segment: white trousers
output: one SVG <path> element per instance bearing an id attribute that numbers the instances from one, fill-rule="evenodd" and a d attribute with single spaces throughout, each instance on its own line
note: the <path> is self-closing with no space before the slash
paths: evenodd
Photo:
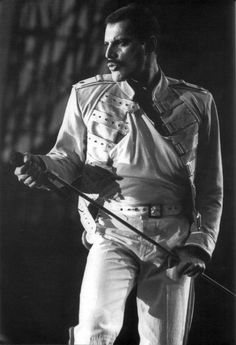
<path id="1" fill-rule="evenodd" d="M 107 217 L 99 219 L 98 233 L 88 256 L 81 290 L 80 301 L 79 324 L 70 330 L 70 345 L 112 345 L 120 331 L 122 327 L 126 300 L 133 287 L 137 284 L 137 295 L 138 327 L 140 338 L 140 345 L 181 345 L 186 344 L 188 332 L 190 327 L 193 309 L 194 292 L 192 279 L 186 276 L 178 277 L 175 267 L 169 268 L 167 255 L 160 249 L 145 240 L 113 219 Z M 144 219 L 138 215 L 130 217 L 122 217 L 127 221 L 156 241 L 169 248 L 173 248 L 177 245 L 183 244 L 189 234 L 189 223 L 187 219 L 179 216 L 157 219 Z"/>

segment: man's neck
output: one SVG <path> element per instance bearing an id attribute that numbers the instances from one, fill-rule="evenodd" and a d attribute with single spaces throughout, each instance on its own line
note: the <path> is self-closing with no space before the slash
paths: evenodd
<path id="1" fill-rule="evenodd" d="M 160 79 L 160 70 L 157 63 L 156 58 L 156 56 L 151 57 L 152 61 L 149 61 L 148 67 L 144 70 L 144 71 L 139 77 L 139 78 L 133 80 L 139 85 L 139 86 L 151 93 L 153 89 L 157 84 Z"/>

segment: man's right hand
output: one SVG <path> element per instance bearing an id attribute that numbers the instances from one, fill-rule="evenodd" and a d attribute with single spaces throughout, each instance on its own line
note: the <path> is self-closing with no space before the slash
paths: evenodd
<path id="1" fill-rule="evenodd" d="M 31 188 L 34 188 L 39 187 L 43 185 L 43 173 L 46 169 L 46 167 L 43 161 L 39 156 L 28 153 L 23 154 L 23 160 L 24 164 L 20 166 L 15 168 L 14 173 L 17 177 L 19 181 L 23 183 L 27 186 Z"/>

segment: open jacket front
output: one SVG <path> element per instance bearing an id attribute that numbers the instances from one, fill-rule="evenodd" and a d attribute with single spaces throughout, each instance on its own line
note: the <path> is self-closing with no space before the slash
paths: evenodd
<path id="1" fill-rule="evenodd" d="M 153 93 L 153 102 L 160 115 L 169 134 L 168 138 L 181 161 L 191 190 L 191 197 L 193 221 L 189 237 L 185 245 L 200 246 L 210 257 L 214 249 L 218 234 L 222 209 L 223 187 L 219 129 L 217 113 L 213 97 L 207 90 L 188 83 L 167 77 L 162 73 L 161 78 Z M 80 82 L 73 86 L 64 117 L 55 146 L 46 156 L 41 156 L 46 164 L 47 168 L 56 172 L 68 182 L 72 182 L 81 175 L 84 167 L 98 167 L 112 173 L 114 172 L 114 156 L 119 144 L 129 133 L 129 125 L 127 121 L 127 115 L 132 114 L 139 116 L 143 112 L 138 103 L 134 101 L 134 91 L 126 81 L 118 83 L 114 82 L 109 74 L 107 75 L 100 75 Z M 97 182 L 91 179 L 91 186 Z M 90 188 L 91 193 L 97 193 Z M 118 178 L 120 171 L 116 171 Z"/>

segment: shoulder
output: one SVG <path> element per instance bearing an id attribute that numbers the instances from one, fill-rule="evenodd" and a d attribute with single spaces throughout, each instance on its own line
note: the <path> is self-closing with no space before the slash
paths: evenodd
<path id="1" fill-rule="evenodd" d="M 113 87 L 115 83 L 112 79 L 111 75 L 109 74 L 104 74 L 102 75 L 97 75 L 93 77 L 79 81 L 79 82 L 73 85 L 73 88 L 75 92 L 75 96 L 77 101 L 77 103 L 82 113 L 86 113 L 96 103 L 106 90 L 107 90 Z"/>
<path id="2" fill-rule="evenodd" d="M 211 92 L 201 86 L 187 82 L 183 80 L 180 80 L 168 77 L 168 85 L 171 90 L 176 94 L 184 101 L 190 105 L 193 104 L 198 108 L 200 112 L 204 112 L 210 105 L 213 99 Z"/>
<path id="3" fill-rule="evenodd" d="M 169 87 L 173 88 L 171 89 L 179 90 L 179 92 L 181 92 L 189 91 L 194 93 L 207 94 L 205 95 L 209 94 L 209 91 L 201 86 L 187 82 L 184 80 L 180 80 L 168 77 L 167 78 L 169 83 Z"/>
<path id="4" fill-rule="evenodd" d="M 208 113 L 212 103 L 213 97 L 211 93 L 206 89 L 201 86 L 195 84 L 189 83 L 183 80 L 180 80 L 168 77 L 168 84 L 169 90 L 170 90 L 176 94 L 194 113 L 197 113 L 202 119 L 202 115 Z"/>
<path id="5" fill-rule="evenodd" d="M 101 87 L 106 86 L 110 84 L 114 84 L 115 83 L 112 78 L 110 74 L 100 74 L 80 81 L 73 85 L 73 86 L 76 90 L 94 87 Z"/>

